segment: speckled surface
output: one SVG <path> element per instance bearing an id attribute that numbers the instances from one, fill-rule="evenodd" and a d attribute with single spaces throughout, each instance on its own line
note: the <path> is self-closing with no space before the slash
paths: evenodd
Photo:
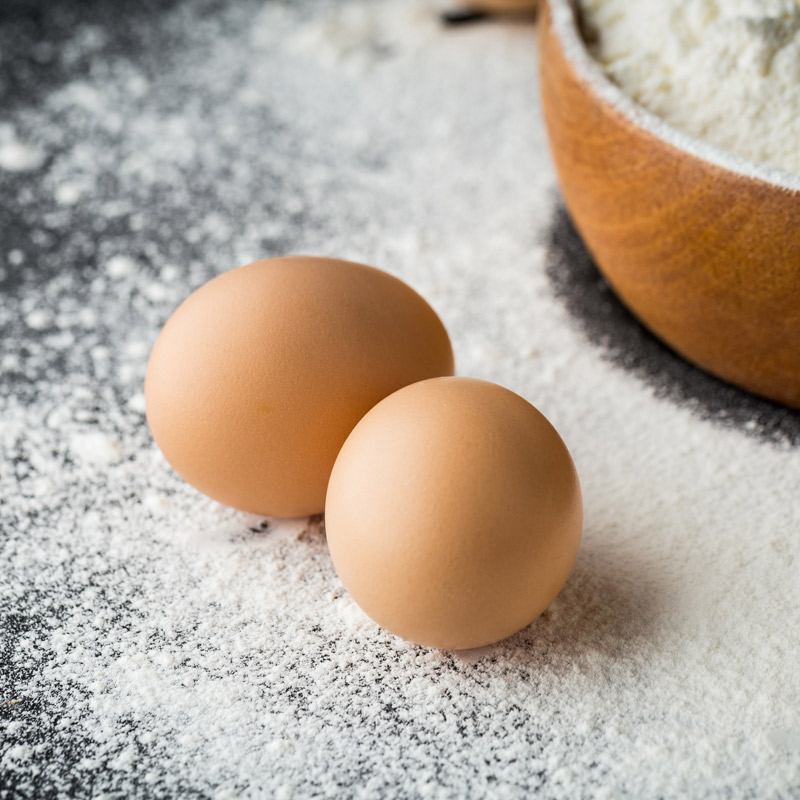
<path id="1" fill-rule="evenodd" d="M 0 9 L 0 366 L 0 561 L 0 648 L 0 797 L 541 797 L 786 798 L 800 796 L 800 676 L 797 665 L 800 543 L 800 416 L 710 379 L 673 355 L 638 326 L 604 285 L 561 208 L 538 108 L 534 24 L 493 20 L 446 29 L 425 2 L 373 1 L 94 3 L 4 3 Z M 350 600 L 330 566 L 321 519 L 282 522 L 245 516 L 203 499 L 170 472 L 145 428 L 141 383 L 150 346 L 172 309 L 194 288 L 225 268 L 289 251 L 324 254 L 375 264 L 407 280 L 433 304 L 451 332 L 459 373 L 501 382 L 538 406 L 557 427 L 573 453 L 583 485 L 586 519 L 582 548 L 571 579 L 544 617 L 504 643 L 478 651 L 447 653 L 411 646 L 376 628 Z"/>

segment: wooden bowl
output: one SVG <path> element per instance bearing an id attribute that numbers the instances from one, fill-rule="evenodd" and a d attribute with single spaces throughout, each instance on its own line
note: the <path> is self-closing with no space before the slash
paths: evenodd
<path id="1" fill-rule="evenodd" d="M 580 35 L 577 14 L 569 0 L 547 0 L 540 17 L 540 77 L 543 108 L 550 145 L 567 208 L 593 257 L 618 296 L 651 331 L 689 360 L 720 378 L 780 403 L 800 409 L 800 177 L 744 160 L 676 130 L 631 100 L 605 76 L 589 54 Z"/>

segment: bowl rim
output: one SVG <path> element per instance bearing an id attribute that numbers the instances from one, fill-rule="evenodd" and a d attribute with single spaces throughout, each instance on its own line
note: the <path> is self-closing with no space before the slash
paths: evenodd
<path id="1" fill-rule="evenodd" d="M 575 70 L 576 74 L 602 100 L 618 111 L 632 123 L 670 145 L 712 164 L 742 176 L 763 182 L 794 194 L 800 194 L 800 176 L 785 170 L 747 159 L 682 131 L 636 102 L 606 75 L 597 61 L 593 58 L 579 33 L 575 8 L 579 0 L 547 0 L 553 30 L 560 43 L 565 57 Z"/>

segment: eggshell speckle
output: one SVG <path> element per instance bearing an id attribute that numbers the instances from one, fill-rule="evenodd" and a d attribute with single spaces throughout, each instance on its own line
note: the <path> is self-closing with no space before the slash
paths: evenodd
<path id="1" fill-rule="evenodd" d="M 418 644 L 445 649 L 473 648 L 495 642 L 525 627 L 546 609 L 566 581 L 578 552 L 582 525 L 582 501 L 577 473 L 565 444 L 547 419 L 523 398 L 495 384 L 468 378 L 438 378 L 405 387 L 383 400 L 359 422 L 342 448 L 332 472 L 326 502 L 327 537 L 334 564 L 346 588 L 364 611 L 385 628 Z"/>
<path id="2" fill-rule="evenodd" d="M 367 266 L 329 258 L 287 257 L 259 261 L 222 274 L 194 292 L 168 320 L 152 350 L 145 383 L 146 413 L 153 436 L 169 462 L 184 479 L 215 500 L 252 513 L 279 516 L 299 516 L 322 512 L 330 472 L 339 449 L 358 420 L 378 401 L 402 386 L 429 377 L 453 374 L 452 348 L 443 325 L 431 307 L 407 285 L 387 273 Z"/>

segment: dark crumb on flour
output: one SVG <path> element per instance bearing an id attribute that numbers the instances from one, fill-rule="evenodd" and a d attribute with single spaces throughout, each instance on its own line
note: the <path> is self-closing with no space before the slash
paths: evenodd
<path id="1" fill-rule="evenodd" d="M 689 408 L 703 419 L 740 430 L 744 433 L 773 443 L 800 446 L 800 413 L 760 398 L 713 377 L 692 365 L 663 344 L 638 322 L 616 297 L 598 270 L 575 229 L 563 205 L 558 204 L 547 234 L 547 273 L 554 291 L 591 342 L 600 347 L 605 358 L 632 373 L 652 387 L 656 396 Z"/>
<path id="2" fill-rule="evenodd" d="M 454 26 L 472 23 L 484 20 L 490 15 L 487 12 L 469 8 L 456 8 L 454 9 L 442 12 L 441 17 L 443 24 L 450 26 Z"/>

